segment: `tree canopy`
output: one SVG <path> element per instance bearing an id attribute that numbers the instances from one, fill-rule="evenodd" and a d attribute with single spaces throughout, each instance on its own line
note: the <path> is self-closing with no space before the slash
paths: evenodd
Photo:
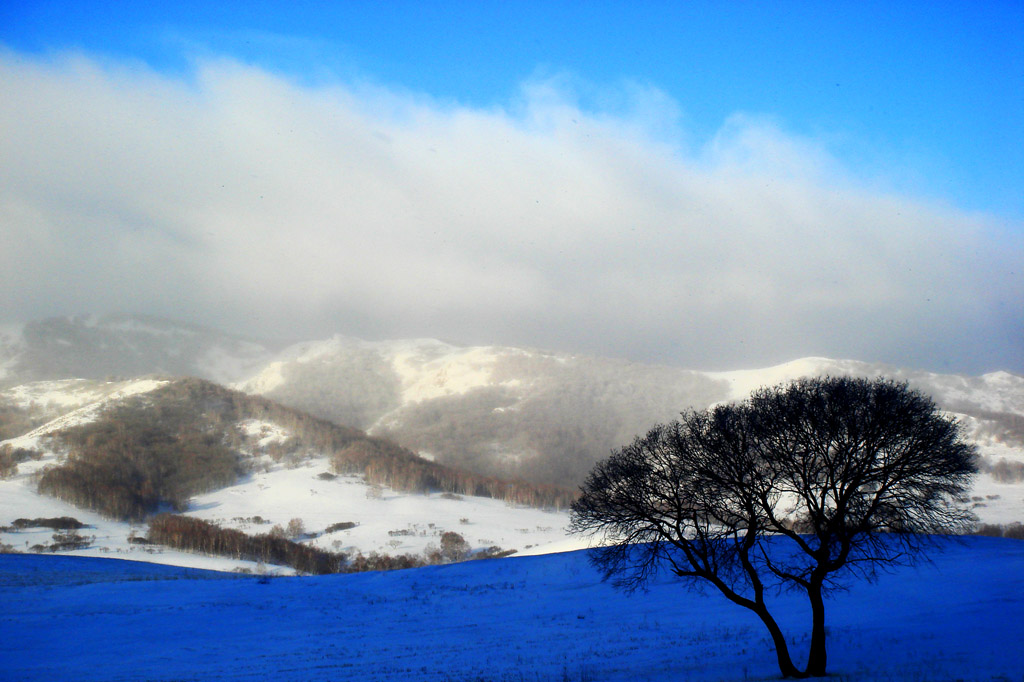
<path id="1" fill-rule="evenodd" d="M 712 586 L 732 602 L 756 613 L 772 635 L 781 672 L 790 677 L 824 676 L 826 669 L 824 597 L 853 577 L 871 579 L 885 566 L 916 561 L 935 540 L 934 535 L 965 532 L 974 522 L 963 501 L 977 467 L 974 447 L 963 440 L 958 423 L 943 416 L 930 399 L 900 383 L 885 379 L 815 378 L 759 390 L 743 402 L 683 413 L 679 420 L 655 427 L 596 466 L 584 483 L 581 496 L 572 506 L 572 531 L 597 535 L 602 542 L 591 557 L 606 578 L 627 589 L 641 588 L 659 570 L 666 569 L 695 586 Z M 769 610 L 766 593 L 787 588 L 807 594 L 812 614 L 810 651 L 803 671 L 792 662 L 785 636 Z"/>

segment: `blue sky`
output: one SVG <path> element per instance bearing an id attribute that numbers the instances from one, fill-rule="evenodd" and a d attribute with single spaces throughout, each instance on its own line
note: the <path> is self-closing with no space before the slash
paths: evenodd
<path id="1" fill-rule="evenodd" d="M 1024 8 L 1021 2 L 844 2 L 720 3 L 698 2 L 391 2 L 153 2 L 10 2 L 0 8 L 0 39 L 11 48 L 37 53 L 73 49 L 142 60 L 160 70 L 187 72 L 196 56 L 226 54 L 307 80 L 368 80 L 477 106 L 508 103 L 524 79 L 545 73 L 567 74 L 578 81 L 582 105 L 602 107 L 600 90 L 634 80 L 663 90 L 678 103 L 695 144 L 710 137 L 733 112 L 770 115 L 786 130 L 825 139 L 830 151 L 868 179 L 882 177 L 893 186 L 948 200 L 967 209 L 990 211 L 1019 218 L 1024 216 Z"/>
<path id="2" fill-rule="evenodd" d="M 368 337 L 435 336 L 458 342 L 524 344 L 715 369 L 779 362 L 806 355 L 842 356 L 952 371 L 1024 370 L 1024 7 L 1018 2 L 952 3 L 669 2 L 341 3 L 120 3 L 23 2 L 0 4 L 0 219 L 7 225 L 0 274 L 2 320 L 120 309 L 165 315 L 251 333 L 305 338 L 339 332 Z"/>

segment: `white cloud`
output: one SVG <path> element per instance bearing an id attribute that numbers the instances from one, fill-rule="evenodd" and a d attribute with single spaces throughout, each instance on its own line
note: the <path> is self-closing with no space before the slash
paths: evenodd
<path id="1" fill-rule="evenodd" d="M 38 60 L 0 52 L 0 222 L 3 226 L 0 316 L 14 318 L 117 309 L 153 312 L 235 329 L 299 336 L 344 332 L 374 336 L 435 335 L 470 342 L 524 343 L 704 366 L 753 364 L 812 353 L 961 369 L 1001 366 L 1023 372 L 1020 331 L 1024 298 L 1022 226 L 884 192 L 856 182 L 822 146 L 787 134 L 764 118 L 736 115 L 712 141 L 690 152 L 679 106 L 654 88 L 628 84 L 599 112 L 581 108 L 560 79 L 530 81 L 510 106 L 478 109 L 367 85 L 304 86 L 228 59 L 201 62 L 187 82 L 140 67 L 72 56 Z"/>

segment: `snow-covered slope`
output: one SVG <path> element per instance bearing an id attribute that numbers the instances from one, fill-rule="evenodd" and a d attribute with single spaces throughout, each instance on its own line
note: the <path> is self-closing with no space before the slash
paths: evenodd
<path id="1" fill-rule="evenodd" d="M 421 554 L 439 543 L 443 532 L 458 532 L 476 552 L 493 546 L 528 554 L 580 548 L 587 540 L 565 536 L 566 513 L 513 506 L 499 500 L 458 495 L 408 493 L 368 484 L 363 474 L 336 475 L 328 454 L 304 444 L 287 414 L 281 420 L 265 415 L 238 414 L 224 437 L 235 445 L 247 473 L 233 484 L 192 497 L 185 514 L 258 535 L 299 519 L 304 533 L 297 539 L 323 549 L 353 554 Z M 109 519 L 36 492 L 38 474 L 64 458 L 59 441 L 49 437 L 71 426 L 87 424 L 107 409 L 137 395 L 148 395 L 172 382 L 153 378 L 124 382 L 50 382 L 21 386 L 0 393 L 0 399 L 24 406 L 43 402 L 62 414 L 23 435 L 0 442 L 0 448 L 31 450 L 31 456 L 18 463 L 15 475 L 0 482 L 0 525 L 9 527 L 0 533 L 0 542 L 20 551 L 51 544 L 51 529 L 11 528 L 15 519 L 71 516 L 89 525 L 81 533 L 93 539 L 88 548 L 74 551 L 78 554 L 133 557 L 188 566 L 254 569 L 250 562 L 203 557 L 132 543 L 131 536 L 145 534 L 145 526 Z M 999 480 L 991 469 L 979 475 L 971 501 L 982 523 L 1006 524 L 1024 520 L 1024 480 Z M 984 420 L 966 416 L 975 423 L 976 442 L 989 465 L 1004 460 L 1024 469 L 1022 449 L 977 426 Z M 760 379 L 757 373 L 738 372 L 722 375 L 738 392 Z M 798 363 L 765 372 L 774 380 L 785 380 L 808 370 L 808 363 Z M 224 404 L 223 389 L 208 385 L 201 397 L 185 400 L 215 406 Z M 992 399 L 1010 400 L 1013 394 Z"/>
<path id="2" fill-rule="evenodd" d="M 145 394 L 167 384 L 167 380 L 145 379 L 103 382 L 84 380 L 42 382 L 19 386 L 0 392 L 0 399 L 27 407 L 42 404 L 59 413 L 56 417 L 23 435 L 0 442 L 0 448 L 23 449 L 34 454 L 18 464 L 16 474 L 0 481 L 0 545 L 8 545 L 14 552 L 32 552 L 34 546 L 50 546 L 54 541 L 54 529 L 42 527 L 14 528 L 16 519 L 45 519 L 71 517 L 87 526 L 78 533 L 91 539 L 90 547 L 68 553 L 89 556 L 123 556 L 144 560 L 216 570 L 230 570 L 232 565 L 219 559 L 170 550 L 150 551 L 130 542 L 130 537 L 144 534 L 146 528 L 114 520 L 55 498 L 38 494 L 36 487 L 39 473 L 45 468 L 57 464 L 65 455 L 51 437 L 67 428 L 90 423 L 105 409 L 129 397 Z"/>
<path id="3" fill-rule="evenodd" d="M 276 353 L 268 344 L 153 317 L 113 315 L 57 318 L 0 328 L 0 388 L 46 379 L 125 377 L 153 373 L 196 376 L 220 382 L 235 381 L 235 387 L 326 419 L 390 439 L 445 464 L 459 466 L 485 474 L 576 487 L 596 461 L 657 423 L 675 418 L 681 410 L 744 397 L 755 388 L 803 376 L 829 374 L 895 377 L 934 397 L 938 404 L 967 423 L 977 441 L 1011 448 L 991 455 L 1014 462 L 1024 447 L 1024 377 L 998 371 L 978 377 L 937 374 L 881 364 L 823 358 L 804 358 L 772 367 L 723 372 L 706 372 L 538 350 L 499 346 L 462 347 L 431 339 L 370 342 L 343 336 L 297 344 Z M 34 424 L 43 416 L 37 400 Z M 0 438 L 10 433 L 0 422 Z"/>
<path id="4" fill-rule="evenodd" d="M 306 542 L 326 550 L 349 553 L 422 554 L 430 545 L 439 546 L 441 535 L 447 531 L 458 532 L 476 551 L 493 546 L 520 551 L 540 548 L 564 540 L 567 515 L 564 511 L 544 510 L 511 505 L 496 499 L 459 495 L 402 493 L 389 488 L 369 486 L 361 474 L 341 475 L 327 481 L 320 477 L 329 473 L 326 460 L 312 459 L 298 468 L 275 466 L 255 474 L 234 486 L 195 497 L 187 514 L 214 522 L 224 527 L 236 527 L 251 533 L 265 532 L 274 524 L 286 525 L 292 517 L 301 519 L 308 538 Z M 355 523 L 354 528 L 326 533 L 325 529 L 338 523 Z M 261 516 L 266 521 L 260 525 L 246 519 Z"/>
<path id="5" fill-rule="evenodd" d="M 931 396 L 939 405 L 952 412 L 1004 412 L 1024 415 L 1024 377 L 1001 371 L 974 377 L 939 374 L 875 363 L 810 357 L 767 368 L 706 373 L 711 378 L 726 382 L 729 388 L 728 400 L 742 399 L 759 387 L 770 386 L 800 378 L 826 375 L 875 377 L 880 376 L 906 381 L 913 387 Z"/>
<path id="6" fill-rule="evenodd" d="M 460 347 L 430 339 L 366 342 L 342 336 L 323 341 L 300 344 L 288 349 L 262 371 L 235 386 L 241 390 L 258 393 L 319 416 L 364 429 L 435 457 L 438 461 L 490 474 L 570 486 L 577 486 L 594 461 L 657 421 L 670 419 L 685 407 L 706 405 L 726 395 L 725 383 L 688 370 L 501 346 Z"/>
<path id="7" fill-rule="evenodd" d="M 367 485 L 362 475 L 350 475 L 327 480 L 317 477 L 329 470 L 325 462 L 313 460 L 298 468 L 273 466 L 227 488 L 194 497 L 185 514 L 253 534 L 268 533 L 275 525 L 286 527 L 292 519 L 301 519 L 306 533 L 295 539 L 329 551 L 350 554 L 422 555 L 429 547 L 439 547 L 441 535 L 448 530 L 459 533 L 476 552 L 494 546 L 533 554 L 543 551 L 546 546 L 577 548 L 586 544 L 579 540 L 566 541 L 567 513 L 511 506 L 501 501 L 487 498 L 406 493 Z M 79 534 L 92 539 L 88 548 L 70 551 L 61 554 L 116 557 L 216 570 L 265 570 L 248 561 L 203 555 L 132 543 L 129 538 L 146 534 L 146 525 L 113 520 L 50 497 L 37 494 L 29 473 L 0 483 L 0 543 L 28 553 L 34 545 L 52 545 L 54 530 L 43 528 L 10 528 L 16 519 L 72 517 L 87 525 Z M 341 523 L 355 523 L 351 529 L 325 532 L 329 526 Z M 291 569 L 270 566 L 264 569 L 276 573 L 292 573 Z"/>
<path id="8" fill-rule="evenodd" d="M 500 500 L 452 494 L 403 493 L 384 486 L 370 485 L 363 474 L 332 474 L 330 454 L 304 446 L 291 426 L 265 418 L 246 417 L 237 421 L 232 439 L 247 471 L 235 484 L 192 497 L 185 514 L 253 534 L 265 534 L 277 525 L 284 528 L 297 518 L 304 532 L 294 539 L 328 550 L 354 556 L 358 554 L 420 555 L 439 546 L 442 533 L 459 533 L 474 552 L 492 548 L 526 551 L 565 540 L 566 513 L 512 505 Z M 51 382 L 15 387 L 0 395 L 27 405 L 38 399 L 67 408 L 61 415 L 25 434 L 0 443 L 0 448 L 30 451 L 32 455 L 17 464 L 16 474 L 0 482 L 0 543 L 22 552 L 53 544 L 51 528 L 14 528 L 15 519 L 73 517 L 89 526 L 78 533 L 91 539 L 88 547 L 70 553 L 88 556 L 115 556 L 222 570 L 257 568 L 251 562 L 199 556 L 131 542 L 132 537 L 145 535 L 145 525 L 113 520 L 36 491 L 39 472 L 63 462 L 66 455 L 55 435 L 70 427 L 88 424 L 113 406 L 171 383 L 165 380 L 143 379 L 129 382 Z M 210 386 L 215 404 L 223 398 Z M 328 531 L 329 527 L 341 524 L 345 527 Z"/>
<path id="9" fill-rule="evenodd" d="M 69 557 L 0 556 L 0 597 L 4 635 L 0 640 L 0 670 L 11 680 L 220 680 L 444 682 L 453 680 L 611 682 L 680 680 L 726 682 L 778 680 L 778 669 L 766 631 L 755 616 L 712 592 L 689 592 L 668 576 L 656 581 L 649 591 L 626 595 L 602 581 L 583 553 L 575 552 L 391 572 L 261 581 Z M 973 537 L 934 555 L 932 563 L 881 575 L 876 583 L 856 582 L 826 602 L 829 679 L 857 682 L 985 681 L 1020 680 L 1024 658 L 1024 542 Z M 795 594 L 771 595 L 773 609 L 801 661 L 806 656 L 808 611 Z"/>
<path id="10" fill-rule="evenodd" d="M 940 407 L 963 421 L 988 458 L 1024 464 L 1024 377 L 1000 371 L 977 377 L 938 374 L 874 363 L 811 357 L 765 368 L 720 372 L 703 372 L 508 347 L 459 347 L 434 340 L 366 342 L 342 336 L 323 341 L 304 343 L 287 350 L 263 370 L 236 386 L 336 421 L 353 424 L 449 463 L 496 475 L 511 475 L 569 486 L 578 485 L 595 462 L 656 423 L 670 420 L 687 408 L 702 409 L 717 402 L 742 399 L 755 389 L 807 376 L 838 375 L 896 378 L 933 397 Z"/>
<path id="11" fill-rule="evenodd" d="M 168 380 L 147 378 L 119 381 L 97 382 L 85 380 L 73 380 L 42 382 L 18 386 L 0 392 L 0 401 L 29 409 L 41 404 L 45 410 L 58 416 L 22 435 L 2 441 L 0 445 L 37 452 L 41 456 L 19 464 L 19 479 L 31 478 L 42 467 L 56 460 L 59 454 L 52 450 L 48 437 L 64 429 L 93 421 L 102 410 L 129 397 L 147 393 L 167 384 Z"/>

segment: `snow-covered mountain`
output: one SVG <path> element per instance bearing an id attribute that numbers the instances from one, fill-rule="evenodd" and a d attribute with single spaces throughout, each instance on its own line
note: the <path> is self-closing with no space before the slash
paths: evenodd
<path id="1" fill-rule="evenodd" d="M 529 494 L 529 487 L 493 481 L 492 497 L 464 494 L 466 487 L 480 493 L 488 482 L 467 472 L 454 472 L 392 445 L 306 415 L 202 381 L 147 378 L 117 382 L 78 380 L 24 385 L 0 392 L 0 406 L 27 408 L 44 402 L 51 418 L 20 436 L 0 441 L 0 460 L 8 465 L 0 479 L 0 544 L 16 551 L 52 551 L 58 544 L 56 529 L 31 521 L 67 517 L 86 525 L 75 534 L 87 540 L 82 548 L 64 547 L 79 555 L 114 556 L 217 569 L 254 568 L 251 561 L 197 555 L 141 543 L 147 531 L 143 516 L 177 506 L 181 513 L 255 536 L 278 528 L 305 545 L 349 556 L 379 554 L 420 556 L 440 545 L 443 533 L 459 533 L 470 552 L 529 551 L 565 541 L 566 512 L 515 503 Z M 431 476 L 437 487 L 460 492 L 417 492 L 417 476 Z M 132 452 L 119 458 L 127 443 Z"/>
<path id="2" fill-rule="evenodd" d="M 831 375 L 887 376 L 902 379 L 934 398 L 941 407 L 964 420 L 977 440 L 991 447 L 991 457 L 1015 462 L 1024 446 L 1024 378 L 1002 371 L 975 377 L 932 373 L 882 364 L 807 357 L 774 367 L 724 372 L 706 372 L 539 350 L 497 346 L 462 347 L 430 339 L 369 342 L 342 336 L 296 344 L 274 353 L 270 345 L 156 318 L 120 315 L 49 319 L 0 332 L 0 387 L 47 379 L 128 377 L 151 373 L 196 376 L 221 382 L 338 423 L 386 437 L 437 461 L 489 474 L 576 487 L 596 461 L 658 422 L 671 420 L 682 410 L 745 397 L 753 389 L 804 376 Z"/>
<path id="3" fill-rule="evenodd" d="M 287 349 L 260 372 L 234 386 L 341 423 L 352 424 L 445 462 L 485 473 L 576 487 L 595 461 L 658 421 L 672 418 L 687 406 L 701 407 L 727 397 L 727 383 L 694 371 L 615 360 L 500 346 L 460 347 L 430 339 L 376 342 L 337 337 L 325 341 L 300 344 Z"/>
<path id="4" fill-rule="evenodd" d="M 989 457 L 1024 463 L 1024 377 L 998 371 L 978 377 L 946 375 L 857 361 L 807 358 L 768 368 L 722 372 L 705 372 L 592 357 L 497 346 L 459 347 L 433 340 L 373 342 L 339 337 L 289 347 L 259 372 L 235 386 L 244 391 L 258 393 L 340 423 L 353 424 L 445 462 L 496 475 L 510 475 L 568 486 L 578 485 L 596 461 L 658 422 L 670 420 L 687 408 L 702 409 L 717 402 L 744 398 L 754 389 L 808 376 L 839 375 L 898 378 L 932 397 L 940 407 L 963 420 Z"/>
<path id="5" fill-rule="evenodd" d="M 0 482 L 0 526 L 20 517 L 71 515 L 87 521 L 110 551 L 147 551 L 126 540 L 131 526 L 35 493 L 40 470 L 57 463 L 64 452 L 48 434 L 90 422 L 110 406 L 167 386 L 170 373 L 237 379 L 234 388 L 394 442 L 435 462 L 478 474 L 574 488 L 597 461 L 659 421 L 671 420 L 682 410 L 742 398 L 754 389 L 805 376 L 835 375 L 884 376 L 905 380 L 962 421 L 983 456 L 973 502 L 982 522 L 1003 524 L 1024 520 L 1024 378 L 1001 371 L 977 377 L 940 374 L 849 360 L 806 358 L 768 368 L 719 372 L 706 372 L 530 349 L 495 346 L 462 347 L 430 339 L 372 342 L 345 337 L 296 344 L 275 354 L 264 345 L 161 320 L 119 317 L 48 320 L 5 332 L 0 348 L 8 388 L 0 392 L 0 437 L 18 474 Z M 306 542 L 331 550 L 419 553 L 443 530 L 459 531 L 476 550 L 492 544 L 522 551 L 561 541 L 564 515 L 506 506 L 503 500 L 414 495 L 386 485 L 378 491 L 362 469 L 330 479 L 332 451 L 301 445 L 293 418 L 268 408 L 259 413 L 237 414 L 217 425 L 244 459 L 245 474 L 230 485 L 191 491 L 186 514 L 256 533 L 301 518 L 309 535 Z M 163 370 L 165 376 L 113 381 L 70 377 L 124 376 Z M 22 531 L 1 541 L 10 545 L 38 544 Z M 331 525 L 352 522 L 356 527 L 322 534 Z M 25 376 L 47 376 L 48 381 L 23 382 Z M 394 453 L 385 447 L 382 462 Z"/>

